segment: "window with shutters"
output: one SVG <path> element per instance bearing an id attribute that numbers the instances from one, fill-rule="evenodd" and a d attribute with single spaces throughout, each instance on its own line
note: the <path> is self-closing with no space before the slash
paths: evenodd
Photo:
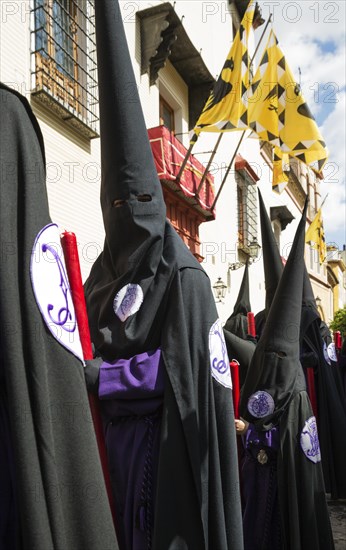
<path id="1" fill-rule="evenodd" d="M 59 117 L 72 125 L 85 136 L 90 138 L 98 136 L 98 99 L 96 53 L 94 13 L 94 0 L 34 0 L 32 14 L 32 94 L 51 108 Z"/>

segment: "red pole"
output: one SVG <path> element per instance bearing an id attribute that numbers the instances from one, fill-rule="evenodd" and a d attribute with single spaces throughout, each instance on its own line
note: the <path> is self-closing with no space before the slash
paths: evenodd
<path id="1" fill-rule="evenodd" d="M 232 393 L 233 393 L 234 415 L 237 420 L 239 417 L 239 409 L 240 389 L 239 368 L 239 364 L 236 360 L 232 360 L 230 363 L 233 388 Z"/>
<path id="2" fill-rule="evenodd" d="M 308 393 L 312 407 L 315 416 L 317 419 L 317 400 L 315 387 L 314 370 L 311 366 L 306 369 L 307 377 L 307 387 Z"/>
<path id="3" fill-rule="evenodd" d="M 68 277 L 80 336 L 84 359 L 88 360 L 93 359 L 93 355 L 90 334 L 86 305 L 81 273 L 76 238 L 75 234 L 71 232 L 64 232 L 61 236 L 61 244 L 63 249 L 67 272 Z M 110 505 L 114 519 L 114 508 L 105 443 L 102 422 L 99 410 L 96 396 L 89 394 L 89 401 L 100 457 L 106 487 Z"/>
<path id="4" fill-rule="evenodd" d="M 249 312 L 247 313 L 248 329 L 248 334 L 251 336 L 255 337 L 256 336 L 255 319 L 254 314 L 253 312 Z"/>
<path id="5" fill-rule="evenodd" d="M 336 331 L 335 333 L 334 331 L 334 339 L 335 349 L 337 353 L 340 352 L 342 346 L 342 342 L 341 333 L 340 331 Z"/>

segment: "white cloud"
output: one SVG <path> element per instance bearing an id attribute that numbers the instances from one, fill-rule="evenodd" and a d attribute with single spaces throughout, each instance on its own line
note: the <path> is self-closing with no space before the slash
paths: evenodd
<path id="1" fill-rule="evenodd" d="M 321 0 L 317 1 L 313 0 L 306 0 L 298 2 L 272 0 L 268 1 L 264 0 L 260 2 L 263 17 L 267 19 L 271 10 L 273 14 L 273 25 L 279 31 L 279 38 L 283 46 L 287 46 L 297 39 L 299 40 L 303 37 L 325 41 L 335 40 L 337 36 L 344 34 L 345 8 L 345 4 L 344 0 L 331 1 Z"/>
<path id="2" fill-rule="evenodd" d="M 340 248 L 345 243 L 346 237 L 346 223 L 345 219 L 346 213 L 345 168 L 345 149 L 346 145 L 345 130 L 345 112 L 346 96 L 345 91 L 339 95 L 339 101 L 334 109 L 327 118 L 323 124 L 322 131 L 327 141 L 330 151 L 330 164 L 325 171 L 325 181 L 322 182 L 321 188 L 322 196 L 328 194 L 328 198 L 323 208 L 324 221 L 326 236 L 326 240 L 336 242 Z"/>

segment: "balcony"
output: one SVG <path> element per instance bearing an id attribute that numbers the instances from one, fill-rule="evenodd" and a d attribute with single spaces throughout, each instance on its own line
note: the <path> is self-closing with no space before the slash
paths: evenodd
<path id="1" fill-rule="evenodd" d="M 199 189 L 200 184 L 205 168 L 192 154 L 189 158 L 185 168 L 178 182 L 177 176 L 188 149 L 163 125 L 148 130 L 149 137 L 156 167 L 158 175 L 164 187 L 168 188 L 173 191 L 193 210 L 201 215 L 203 221 L 215 219 L 215 212 L 210 210 L 214 199 L 214 180 L 212 175 L 208 174 L 200 190 Z"/>

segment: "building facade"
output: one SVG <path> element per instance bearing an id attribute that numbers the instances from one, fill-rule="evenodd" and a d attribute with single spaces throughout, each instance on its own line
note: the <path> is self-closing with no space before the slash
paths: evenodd
<path id="1" fill-rule="evenodd" d="M 231 132 L 223 135 L 209 168 L 208 174 L 202 178 L 219 135 L 203 133 L 194 147 L 183 173 L 181 169 L 189 144 L 189 134 L 200 113 L 231 46 L 233 35 L 241 20 L 244 2 L 167 2 L 142 0 L 137 2 L 120 2 L 125 29 L 149 135 L 167 206 L 167 214 L 180 235 L 207 271 L 212 287 L 219 279 L 225 286 L 224 297 L 217 304 L 221 320 L 225 321 L 232 312 L 242 278 L 244 262 L 250 258 L 250 287 L 252 308 L 255 313 L 264 307 L 265 293 L 257 193 L 257 187 L 261 190 L 283 259 L 287 258 L 307 193 L 310 198 L 308 218 L 311 222 L 321 202 L 318 177 L 305 166 L 292 160 L 289 167 L 289 183 L 281 196 L 273 193 L 271 184 L 272 170 L 272 151 L 267 145 L 245 135 L 239 146 L 241 132 Z M 39 121 L 45 141 L 47 164 L 47 185 L 51 217 L 62 229 L 76 232 L 83 278 L 87 277 L 93 263 L 103 247 L 104 232 L 99 202 L 100 166 L 96 53 L 93 0 L 18 0 L 1 3 L 1 80 L 27 97 Z M 319 264 L 315 251 L 306 246 L 306 263 L 323 319 L 329 323 L 335 310 L 335 290 L 333 299 L 331 270 L 337 278 L 343 270 L 340 263 L 337 274 L 331 264 Z M 257 10 L 255 32 L 257 41 L 264 27 Z M 215 208 L 211 207 L 224 179 L 224 183 Z M 239 144 L 231 169 L 228 165 Z"/>

